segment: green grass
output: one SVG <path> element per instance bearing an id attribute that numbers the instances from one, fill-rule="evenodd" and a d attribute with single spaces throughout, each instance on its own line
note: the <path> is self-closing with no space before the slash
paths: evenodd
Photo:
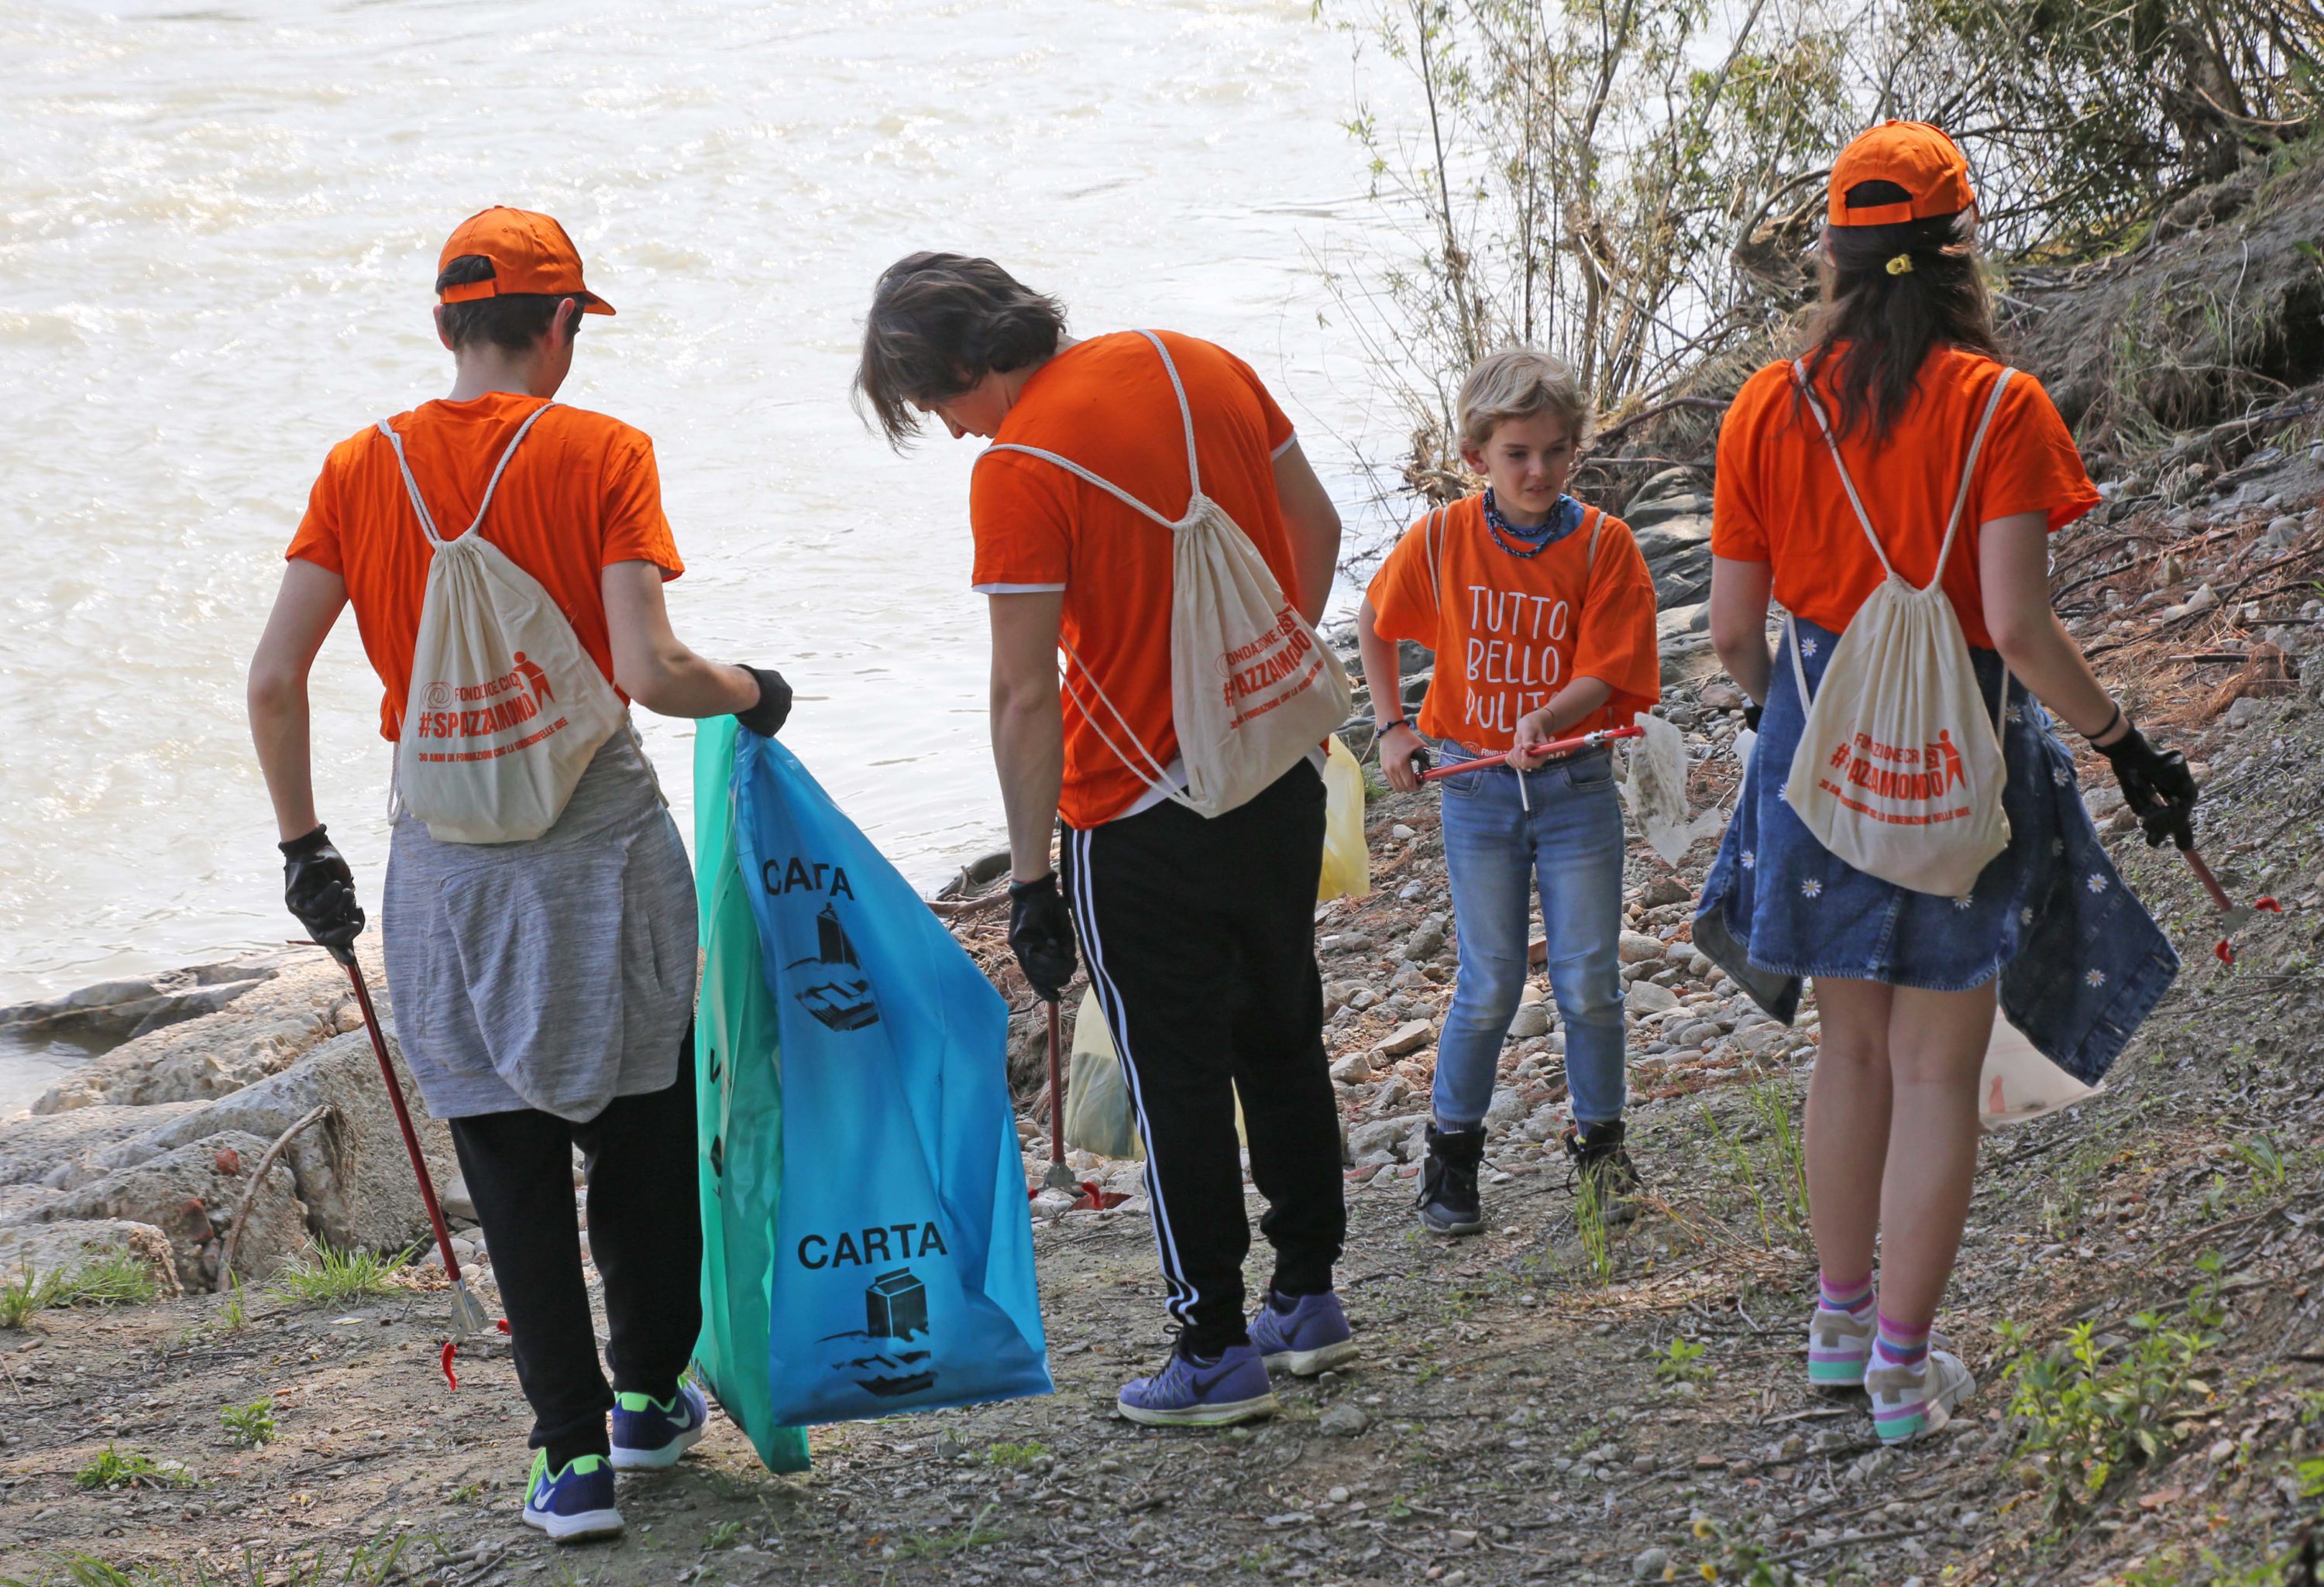
<path id="1" fill-rule="evenodd" d="M 2094 1506 L 2115 1476 L 2127 1466 L 2154 1461 L 2179 1440 L 2177 1414 L 2190 1397 L 2209 1396 L 2210 1387 L 2194 1373 L 2199 1357 L 2219 1341 L 2218 1259 L 2207 1256 L 2202 1264 L 2208 1276 L 2188 1297 L 2186 1327 L 2166 1326 L 2159 1315 L 2145 1311 L 2129 1320 L 2129 1341 L 2118 1346 L 2102 1345 L 2092 1323 L 2077 1324 L 2056 1345 L 2036 1350 L 2014 1323 L 2001 1324 L 2002 1339 L 2018 1353 L 2004 1374 L 2013 1394 L 2008 1409 L 2025 1430 L 2025 1449 L 2039 1458 L 2049 1514 L 2057 1518 Z"/>
<path id="2" fill-rule="evenodd" d="M 1707 1345 L 1682 1338 L 1674 1338 L 1663 1356 L 1655 1362 L 1654 1370 L 1656 1379 L 1666 1384 L 1689 1383 L 1706 1383 L 1716 1378 L 1716 1367 L 1704 1359 L 1707 1353 Z"/>
<path id="3" fill-rule="evenodd" d="M 1576 1187 L 1575 1221 L 1587 1273 L 1595 1284 L 1603 1287 L 1612 1279 L 1615 1266 L 1609 1231 L 1600 1196 L 1599 1177 L 1590 1173 L 1579 1175 Z"/>
<path id="4" fill-rule="evenodd" d="M 279 1299 L 300 1304 L 335 1304 L 394 1292 L 398 1287 L 393 1279 L 408 1267 L 416 1248 L 388 1255 L 359 1250 L 340 1251 L 319 1243 L 312 1253 L 303 1253 L 277 1269 L 272 1278 L 271 1292 Z"/>
<path id="5" fill-rule="evenodd" d="M 383 1587 L 383 1583 L 417 1579 L 403 1559 L 410 1539 L 399 1533 L 382 1534 L 342 1557 L 327 1545 L 318 1545 L 309 1554 L 294 1556 L 275 1574 L 246 1548 L 238 1564 L 217 1569 L 205 1563 L 123 1565 L 87 1553 L 59 1557 L 33 1578 L 0 1577 L 0 1587 Z"/>
<path id="6" fill-rule="evenodd" d="M 262 1398 L 246 1405 L 228 1405 L 220 1411 L 220 1422 L 231 1440 L 239 1446 L 253 1449 L 261 1448 L 276 1437 L 278 1431 L 269 1398 Z"/>
<path id="7" fill-rule="evenodd" d="M 20 1268 L 18 1277 L 0 1288 L 0 1328 L 21 1328 L 34 1313 L 48 1309 L 89 1305 L 147 1304 L 159 1296 L 161 1287 L 145 1261 L 127 1251 L 115 1251 L 72 1268 L 37 1274 L 29 1263 Z"/>
<path id="8" fill-rule="evenodd" d="M 944 1533 L 918 1534 L 898 1539 L 894 1545 L 899 1558 L 940 1559 L 1004 1540 L 1006 1532 L 987 1524 L 1000 1506 L 989 1503 L 969 1523 Z"/>
<path id="9" fill-rule="evenodd" d="M 241 1331 L 248 1325 L 249 1319 L 242 1285 L 239 1276 L 231 1278 L 228 1296 L 217 1319 L 218 1325 L 227 1331 Z"/>
<path id="10" fill-rule="evenodd" d="M 88 1491 L 129 1487 L 182 1489 L 195 1486 L 198 1480 L 174 1462 L 165 1465 L 143 1453 L 123 1453 L 111 1444 L 73 1476 L 75 1486 Z"/>
<path id="11" fill-rule="evenodd" d="M 1011 1470 L 1023 1470 L 1031 1467 L 1037 1460 L 1049 1453 L 1045 1445 L 1037 1440 L 1019 1443 L 999 1443 L 987 1447 L 982 1457 L 988 1463 Z"/>

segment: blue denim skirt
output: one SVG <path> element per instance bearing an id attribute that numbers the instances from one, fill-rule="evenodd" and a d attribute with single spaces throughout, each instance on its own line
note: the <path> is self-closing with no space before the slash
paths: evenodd
<path id="1" fill-rule="evenodd" d="M 1775 1017 L 1788 1020 L 1797 1008 L 1799 978 L 1829 975 L 1939 991 L 1969 990 L 2002 976 L 2002 1010 L 2051 1058 L 2088 1083 L 2103 1071 L 2176 975 L 2178 956 L 2114 868 L 2081 802 L 2072 762 L 2041 706 L 2014 679 L 2002 717 L 2009 842 L 1965 894 L 1951 899 L 1917 892 L 1857 871 L 1818 843 L 1784 799 L 1784 786 L 1805 720 L 1786 641 L 1775 663 L 1746 787 L 1702 891 L 1694 941 Z M 1802 663 L 1812 687 L 1820 680 L 1840 636 L 1810 623 L 1794 624 Z M 1973 668 L 1989 709 L 1998 701 L 2005 670 L 1997 652 L 1971 648 Z"/>

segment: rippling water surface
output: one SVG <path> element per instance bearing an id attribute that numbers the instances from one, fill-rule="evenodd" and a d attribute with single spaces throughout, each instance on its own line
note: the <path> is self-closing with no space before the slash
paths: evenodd
<path id="1" fill-rule="evenodd" d="M 428 317 L 435 253 L 454 222 L 494 201 L 550 210 L 567 222 L 619 318 L 591 320 L 564 400 L 615 412 L 654 436 L 687 576 L 669 591 L 678 630 L 709 655 L 781 666 L 801 692 L 788 739 L 908 874 L 929 883 L 1000 829 L 983 725 L 983 604 L 968 593 L 964 501 L 972 444 L 933 443 L 899 460 L 865 432 L 844 401 L 858 321 L 877 270 L 919 246 L 987 252 L 1066 300 L 1083 332 L 1159 323 L 1227 342 L 1271 380 L 1351 515 L 1363 494 L 1352 459 L 1392 429 L 1349 344 L 1328 326 L 1313 263 L 1366 219 L 1360 156 L 1340 126 L 1352 100 L 1347 42 L 1312 22 L 1307 0 L 831 0 L 776 5 L 395 3 L 187 8 L 0 5 L 0 1003 L 283 938 L 274 835 L 243 723 L 242 676 L 314 473 L 335 440 L 449 385 Z M 324 650 L 313 688 L 321 808 L 374 901 L 384 857 L 388 750 L 374 731 L 376 691 L 348 618 Z M 692 727 L 640 715 L 684 826 Z"/>

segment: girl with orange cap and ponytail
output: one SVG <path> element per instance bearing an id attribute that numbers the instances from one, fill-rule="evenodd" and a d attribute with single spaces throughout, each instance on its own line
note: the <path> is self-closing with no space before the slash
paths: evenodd
<path id="1" fill-rule="evenodd" d="M 1771 1013 L 1788 1022 L 1812 977 L 1822 1019 L 1804 1137 L 1821 1293 L 1809 1326 L 1809 1380 L 1821 1390 L 1869 1389 L 1878 1436 L 1900 1444 L 1936 1429 L 1976 1385 L 1961 1361 L 1932 1343 L 1932 1325 L 1954 1262 L 1973 1186 L 1980 1067 L 2000 1012 L 2052 1062 L 2094 1083 L 2176 976 L 2177 956 L 2111 864 L 2081 804 L 2060 721 L 2107 757 L 2150 842 L 2189 841 L 2196 789 L 2181 755 L 2153 748 L 2096 679 L 2050 605 L 2046 539 L 2098 503 L 2067 429 L 2037 381 L 2003 366 L 1975 240 L 1976 204 L 1962 152 L 1935 126 L 1889 121 L 1849 144 L 1830 174 L 1821 306 L 1803 355 L 1758 371 L 1728 411 L 1718 448 L 1710 625 L 1721 661 L 1752 700 L 1759 734 L 1742 798 L 1704 889 L 1693 940 Z M 1871 635 L 1915 599 L 1925 628 L 1948 646 L 1959 687 L 1986 713 L 1922 745 L 1816 739 L 1802 771 L 1793 764 L 1827 675 L 1839 699 L 1867 677 L 1894 697 L 1944 680 L 1892 676 L 1896 661 L 1867 658 Z M 1913 845 L 1949 841 L 1880 808 L 1883 793 L 1946 794 L 1983 766 L 1991 838 L 1961 866 L 1967 888 L 1928 891 L 1859 870 L 1825 844 L 1851 823 L 1873 835 L 1857 857 L 1889 874 L 1913 873 Z M 1766 638 L 1770 598 L 1788 614 L 1778 655 Z M 1868 625 L 1845 662 L 1834 660 L 1858 619 Z"/>

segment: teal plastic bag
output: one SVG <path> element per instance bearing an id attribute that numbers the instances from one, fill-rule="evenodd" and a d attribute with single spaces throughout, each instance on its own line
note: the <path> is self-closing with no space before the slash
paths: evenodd
<path id="1" fill-rule="evenodd" d="M 804 1471 L 809 1464 L 806 1435 L 775 1416 L 769 1380 L 768 1335 L 774 1245 L 783 1158 L 783 1106 L 777 1014 L 764 975 L 758 931 L 735 853 L 731 787 L 737 725 L 731 716 L 704 720 L 697 732 L 695 770 L 696 875 L 704 965 L 695 1031 L 702 1223 L 704 1327 L 696 1350 L 696 1371 L 773 1472 Z"/>
<path id="2" fill-rule="evenodd" d="M 1024 1172 L 1006 1084 L 1006 1007 L 997 992 L 911 887 L 780 743 L 744 731 L 735 738 L 733 802 L 736 846 L 773 1000 L 782 1056 L 782 1157 L 767 1347 L 773 1416 L 787 1425 L 861 1418 L 1052 1392 L 1038 1294 Z"/>

